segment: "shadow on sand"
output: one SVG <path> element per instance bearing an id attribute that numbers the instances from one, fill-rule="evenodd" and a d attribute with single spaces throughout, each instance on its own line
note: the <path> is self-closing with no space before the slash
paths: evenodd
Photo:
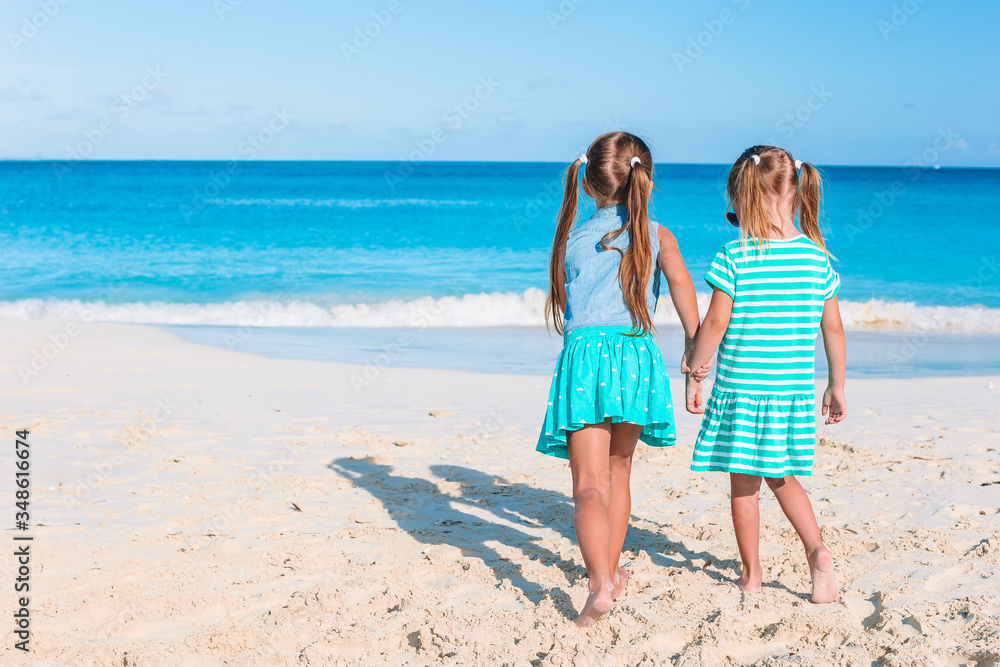
<path id="1" fill-rule="evenodd" d="M 392 467 L 365 459 L 339 458 L 327 466 L 377 498 L 400 528 L 422 543 L 430 545 L 449 545 L 461 549 L 464 555 L 479 558 L 493 570 L 498 581 L 508 580 L 536 605 L 546 597 L 551 598 L 558 609 L 570 619 L 576 614 L 568 594 L 563 589 L 544 587 L 524 575 L 521 563 L 536 560 L 544 564 L 555 565 L 565 572 L 571 584 L 586 576 L 582 563 L 566 559 L 543 544 L 545 539 L 536 534 L 539 528 L 549 528 L 575 543 L 572 499 L 560 493 L 519 483 L 509 483 L 503 478 L 462 466 L 436 465 L 430 467 L 437 480 L 393 474 Z M 717 581 L 726 581 L 727 577 L 719 570 L 739 570 L 736 560 L 720 560 L 710 553 L 693 551 L 653 530 L 630 526 L 625 545 L 627 551 L 647 553 L 652 563 L 665 567 L 681 567 L 693 572 L 700 572 Z M 493 541 L 520 551 L 525 556 L 515 562 L 490 545 Z M 441 493 L 436 480 L 455 482 L 461 488 L 457 496 Z M 703 568 L 694 561 L 707 561 L 713 563 L 712 569 Z M 484 520 L 483 513 L 492 514 L 498 521 Z"/>

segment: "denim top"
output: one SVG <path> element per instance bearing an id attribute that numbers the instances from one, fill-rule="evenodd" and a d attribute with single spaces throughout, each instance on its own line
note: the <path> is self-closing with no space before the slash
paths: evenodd
<path id="1" fill-rule="evenodd" d="M 618 279 L 621 255 L 616 250 L 602 250 L 601 239 L 609 232 L 622 228 L 627 221 L 628 209 L 624 204 L 599 208 L 592 217 L 576 226 L 569 234 L 564 265 L 566 276 L 566 306 L 564 316 L 564 330 L 566 334 L 577 328 L 587 326 L 632 326 L 632 321 Z M 658 264 L 659 244 L 657 233 L 657 223 L 651 220 L 649 231 L 652 248 L 652 274 L 647 282 L 646 297 L 648 311 L 652 316 L 660 291 L 660 272 Z M 607 244 L 625 251 L 630 243 L 630 234 L 627 230 Z"/>

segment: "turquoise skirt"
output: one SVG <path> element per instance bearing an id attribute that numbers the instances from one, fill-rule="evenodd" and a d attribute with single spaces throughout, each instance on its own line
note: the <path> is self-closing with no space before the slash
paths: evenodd
<path id="1" fill-rule="evenodd" d="M 564 346 L 557 359 L 549 394 L 547 410 L 536 448 L 540 452 L 564 459 L 568 458 L 567 432 L 577 430 L 588 424 L 599 424 L 609 419 L 612 423 L 626 422 L 645 426 L 639 439 L 649 445 L 659 447 L 674 445 L 676 441 L 675 423 L 668 379 L 660 352 L 649 334 L 639 337 L 623 335 L 632 328 L 625 326 L 593 326 L 574 329 L 564 338 Z"/>

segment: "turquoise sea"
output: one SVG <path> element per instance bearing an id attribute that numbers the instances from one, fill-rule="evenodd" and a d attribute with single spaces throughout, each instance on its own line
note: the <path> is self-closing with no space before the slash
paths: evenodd
<path id="1" fill-rule="evenodd" d="M 387 364 L 544 373 L 560 343 L 546 336 L 541 315 L 549 249 L 565 165 L 546 163 L 236 162 L 28 162 L 0 161 L 0 237 L 7 256 L 0 288 L 0 317 L 54 317 L 169 325 L 189 339 L 280 356 L 386 362 L 385 344 L 401 350 Z M 1000 169 L 826 167 L 824 229 L 844 285 L 840 294 L 847 325 L 861 355 L 851 358 L 854 374 L 994 373 L 1000 366 L 1000 268 L 996 258 L 1000 245 Z M 656 165 L 653 217 L 674 232 L 699 290 L 709 292 L 701 277 L 718 246 L 736 236 L 724 219 L 726 165 Z M 680 337 L 666 301 L 657 318 L 664 346 L 672 349 Z"/>

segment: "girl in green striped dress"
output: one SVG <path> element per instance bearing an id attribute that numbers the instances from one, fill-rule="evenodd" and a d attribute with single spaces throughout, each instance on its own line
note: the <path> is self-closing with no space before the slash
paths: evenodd
<path id="1" fill-rule="evenodd" d="M 731 511 L 742 564 L 742 574 L 734 583 L 749 593 L 760 589 L 763 575 L 758 554 L 759 530 L 758 494 L 763 477 L 804 545 L 812 577 L 812 600 L 817 603 L 835 602 L 840 598 L 831 556 L 824 545 L 807 494 L 795 476 L 812 474 L 815 436 L 814 344 L 821 329 L 829 366 L 829 381 L 821 406 L 827 424 L 838 423 L 847 415 L 844 391 L 846 344 L 836 296 L 841 281 L 832 267 L 819 227 L 820 175 L 813 166 L 794 160 L 786 150 L 770 146 L 755 146 L 746 150 L 731 168 L 726 189 L 734 211 L 726 216 L 740 228 L 740 238 L 722 246 L 705 278 L 713 288 L 713 296 L 690 359 L 691 369 L 707 364 L 718 348 L 716 379 L 705 407 L 701 407 L 701 383 L 688 383 L 687 410 L 704 415 L 693 458 L 692 470 L 729 472 L 731 480 Z M 793 221 L 797 211 L 801 232 Z"/>

